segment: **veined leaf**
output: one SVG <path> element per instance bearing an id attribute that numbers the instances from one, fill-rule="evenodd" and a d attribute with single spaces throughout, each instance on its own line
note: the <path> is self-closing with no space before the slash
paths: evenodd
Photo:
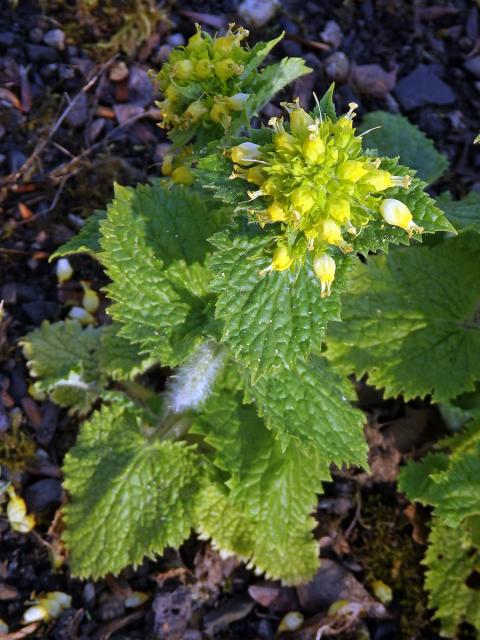
<path id="1" fill-rule="evenodd" d="M 415 170 L 420 178 L 426 182 L 431 183 L 438 179 L 445 171 L 448 165 L 447 158 L 437 151 L 432 141 L 416 126 L 408 121 L 408 119 L 400 115 L 395 115 L 382 111 L 376 111 L 366 114 L 358 131 L 363 132 L 369 131 L 365 138 L 366 146 L 377 149 L 380 156 L 394 157 L 398 155 L 402 164 Z"/>
<path id="2" fill-rule="evenodd" d="M 106 217 L 106 211 L 95 211 L 85 222 L 83 226 L 79 232 L 69 240 L 61 246 L 50 256 L 50 260 L 73 254 L 86 253 L 97 259 L 100 249 L 100 224 Z"/>
<path id="3" fill-rule="evenodd" d="M 257 69 L 270 52 L 284 37 L 284 31 L 278 37 L 267 42 L 262 41 L 258 43 L 251 49 L 248 63 L 247 63 L 243 72 L 239 78 L 247 80 L 250 74 Z"/>
<path id="4" fill-rule="evenodd" d="M 202 340 L 204 329 L 209 319 L 207 289 L 209 274 L 204 264 L 208 246 L 206 240 L 216 229 L 219 223 L 217 210 L 208 211 L 205 203 L 193 190 L 177 186 L 169 188 L 158 181 L 152 185 L 140 185 L 136 189 L 117 187 L 115 200 L 108 208 L 108 218 L 101 224 L 102 248 L 101 259 L 112 282 L 106 290 L 113 303 L 109 310 L 113 318 L 122 324 L 121 335 L 140 347 L 142 351 L 170 366 L 177 366 Z"/>
<path id="5" fill-rule="evenodd" d="M 126 339 L 118 334 L 121 329 L 120 325 L 113 323 L 113 324 L 103 327 L 101 333 L 100 347 L 98 353 L 98 361 L 100 369 L 105 375 L 115 380 L 131 380 L 151 367 L 156 363 L 155 359 L 144 356 L 140 353 L 138 347 L 132 344 Z"/>
<path id="6" fill-rule="evenodd" d="M 480 630 L 480 592 L 475 588 L 470 587 L 468 583 L 469 576 L 478 569 L 480 558 L 479 549 L 473 546 L 468 532 L 457 527 L 453 528 L 448 526 L 439 518 L 434 518 L 430 535 L 428 549 L 423 563 L 427 568 L 425 586 L 429 593 L 429 606 L 435 609 L 434 618 L 441 622 L 443 636 L 454 637 L 458 625 L 462 622 L 468 622 L 476 628 Z"/>
<path id="7" fill-rule="evenodd" d="M 454 200 L 449 192 L 442 193 L 437 199 L 438 204 L 444 211 L 446 216 L 453 225 L 457 231 L 466 231 L 471 230 L 480 233 L 480 193 L 472 191 L 464 198 L 460 200 Z"/>
<path id="8" fill-rule="evenodd" d="M 250 561 L 260 571 L 289 583 L 304 581 L 314 574 L 318 565 L 318 544 L 311 533 L 316 521 L 311 516 L 316 500 L 316 494 L 322 491 L 322 480 L 329 480 L 328 462 L 312 450 L 308 455 L 292 441 L 284 450 L 256 414 L 252 406 L 242 405 L 240 394 L 224 392 L 213 396 L 207 404 L 204 414 L 197 419 L 194 430 L 204 436 L 206 441 L 216 449 L 215 463 L 227 478 L 226 484 L 213 476 L 202 491 L 197 510 L 198 529 L 205 536 L 211 537 L 214 543 L 224 552 L 235 553 Z"/>
<path id="9" fill-rule="evenodd" d="M 406 400 L 431 394 L 436 402 L 445 401 L 475 388 L 475 382 L 480 379 L 480 327 L 478 323 L 478 302 L 480 295 L 480 241 L 477 234 L 466 233 L 456 238 L 452 238 L 434 247 L 421 247 L 397 251 L 388 257 L 378 256 L 370 258 L 367 265 L 358 264 L 351 291 L 343 297 L 342 323 L 331 324 L 327 341 L 328 347 L 326 355 L 336 367 L 345 373 L 355 373 L 358 377 L 368 373 L 370 382 L 377 387 L 384 387 L 386 396 L 404 395 Z"/>
<path id="10" fill-rule="evenodd" d="M 144 432 L 141 415 L 123 405 L 114 405 L 95 413 L 90 420 L 84 423 L 75 446 L 67 455 L 64 464 L 65 480 L 64 484 L 70 495 L 70 501 L 65 508 L 66 529 L 64 539 L 69 550 L 72 573 L 77 576 L 98 578 L 110 572 L 117 573 L 129 564 L 138 565 L 145 556 L 151 557 L 160 552 L 167 546 L 179 546 L 189 534 L 194 518 L 194 503 L 199 486 L 200 467 L 192 450 L 182 444 L 148 438 Z"/>
<path id="11" fill-rule="evenodd" d="M 299 359 L 291 370 L 281 367 L 250 385 L 247 374 L 245 386 L 247 400 L 255 400 L 260 415 L 265 418 L 266 423 L 284 448 L 294 441 L 299 449 L 311 451 L 316 450 L 325 461 L 341 466 L 345 464 L 355 464 L 367 467 L 367 447 L 363 433 L 364 414 L 351 406 L 350 401 L 355 396 L 350 382 L 335 373 L 324 358 L 312 356 L 306 364 Z"/>
<path id="12" fill-rule="evenodd" d="M 339 318 L 340 304 L 340 295 L 351 258 L 338 255 L 336 276 L 332 296 L 322 299 L 320 295 L 320 284 L 314 274 L 310 256 L 296 274 L 287 271 L 270 273 L 263 276 L 258 273 L 268 265 L 270 260 L 264 249 L 273 242 L 274 230 L 260 230 L 257 225 L 248 225 L 242 220 L 239 224 L 217 234 L 210 240 L 217 248 L 210 263 L 215 274 L 211 289 L 219 294 L 216 309 L 217 317 L 224 320 L 223 339 L 243 363 L 247 364 L 254 378 L 275 367 L 287 367 L 295 361 L 300 353 L 307 356 L 313 343 L 319 345 L 328 321 Z"/>

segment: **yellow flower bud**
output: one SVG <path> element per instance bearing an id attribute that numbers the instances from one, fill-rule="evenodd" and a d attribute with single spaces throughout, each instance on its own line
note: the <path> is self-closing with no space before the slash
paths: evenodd
<path id="1" fill-rule="evenodd" d="M 185 59 L 186 60 L 181 60 L 175 63 L 172 70 L 172 75 L 180 80 L 188 80 L 193 75 L 194 67 L 192 61 Z"/>
<path id="2" fill-rule="evenodd" d="M 272 222 L 284 221 L 286 217 L 286 213 L 278 203 L 274 202 L 267 208 L 267 213 Z"/>
<path id="3" fill-rule="evenodd" d="M 284 246 L 280 246 L 275 249 L 273 253 L 271 266 L 272 270 L 281 271 L 288 269 L 293 263 L 293 259 L 289 251 L 288 247 Z"/>
<path id="4" fill-rule="evenodd" d="M 339 165 L 336 173 L 338 178 L 342 180 L 347 180 L 352 182 L 356 182 L 362 178 L 366 174 L 368 170 L 365 166 L 363 162 L 355 160 L 346 160 Z"/>
<path id="5" fill-rule="evenodd" d="M 200 59 L 195 65 L 195 74 L 201 79 L 207 79 L 213 75 L 212 70 L 213 66 L 209 59 Z"/>
<path id="6" fill-rule="evenodd" d="M 346 222 L 350 218 L 351 212 L 350 204 L 348 200 L 342 199 L 329 199 L 326 205 L 326 212 L 329 218 L 332 218 L 337 221 L 341 223 Z"/>
<path id="7" fill-rule="evenodd" d="M 165 176 L 169 176 L 171 175 L 173 170 L 173 166 L 174 154 L 170 153 L 167 153 L 164 158 L 163 161 L 161 169 L 163 175 Z"/>
<path id="8" fill-rule="evenodd" d="M 238 164 L 245 165 L 249 165 L 262 157 L 259 145 L 251 142 L 245 142 L 231 148 L 231 155 L 232 161 Z"/>
<path id="9" fill-rule="evenodd" d="M 17 496 L 13 486 L 9 486 L 7 491 L 9 496 L 9 500 L 6 511 L 8 520 L 12 530 L 21 533 L 27 533 L 31 531 L 35 525 L 35 519 L 33 515 L 27 515 L 27 510 L 25 502 L 21 497 Z"/>
<path id="10" fill-rule="evenodd" d="M 214 40 L 213 47 L 214 51 L 221 54 L 221 55 L 225 56 L 230 54 L 233 48 L 236 43 L 236 37 L 231 33 L 224 36 L 218 38 Z"/>
<path id="11" fill-rule="evenodd" d="M 91 288 L 87 282 L 83 281 L 82 280 L 81 284 L 84 290 L 84 294 L 82 300 L 82 304 L 84 308 L 90 313 L 94 313 L 98 310 L 100 302 L 98 294 Z"/>
<path id="12" fill-rule="evenodd" d="M 322 240 L 330 244 L 338 246 L 344 243 L 340 226 L 332 219 L 326 219 L 320 223 L 320 227 L 319 234 Z"/>
<path id="13" fill-rule="evenodd" d="M 393 177 L 389 172 L 382 170 L 375 170 L 366 174 L 363 179 L 364 182 L 368 183 L 368 185 L 372 187 L 375 192 L 379 192 L 391 187 L 395 185 Z"/>
<path id="14" fill-rule="evenodd" d="M 175 85 L 171 83 L 167 88 L 165 91 L 165 95 L 167 99 L 164 103 L 167 103 L 167 101 L 171 103 L 176 102 L 181 96 L 180 92 L 178 90 Z M 168 103 L 166 107 L 167 109 L 168 107 Z"/>
<path id="15" fill-rule="evenodd" d="M 185 116 L 193 122 L 195 122 L 201 118 L 207 113 L 208 113 L 208 109 L 205 105 L 201 100 L 196 100 L 189 105 L 185 112 Z"/>
<path id="16" fill-rule="evenodd" d="M 305 159 L 308 163 L 313 164 L 318 163 L 323 156 L 325 151 L 325 145 L 322 139 L 317 136 L 313 135 L 309 135 L 309 136 L 303 145 L 303 154 Z"/>
<path id="17" fill-rule="evenodd" d="M 413 217 L 408 207 L 402 202 L 396 199 L 389 198 L 383 200 L 380 206 L 380 211 L 383 218 L 388 224 L 402 228 L 410 235 L 414 232 L 420 233 L 424 230 L 413 222 Z"/>
<path id="18" fill-rule="evenodd" d="M 309 128 L 314 122 L 313 118 L 303 109 L 298 107 L 291 111 L 290 116 L 290 127 L 291 131 L 294 136 L 303 140 L 308 136 L 309 132 Z"/>
<path id="19" fill-rule="evenodd" d="M 70 279 L 73 274 L 73 269 L 68 259 L 62 258 L 57 261 L 56 267 L 56 273 L 58 281 L 60 284 Z"/>
<path id="20" fill-rule="evenodd" d="M 201 26 L 197 23 L 195 25 L 196 29 L 196 33 L 189 38 L 187 45 L 187 49 L 191 51 L 197 51 L 204 46 L 205 42 L 202 36 Z"/>
<path id="21" fill-rule="evenodd" d="M 243 65 L 236 64 L 231 58 L 227 58 L 214 64 L 214 68 L 216 76 L 222 80 L 225 81 L 229 79 L 234 76 L 239 75 L 243 72 L 244 68 Z"/>
<path id="22" fill-rule="evenodd" d="M 313 208 L 316 203 L 316 191 L 309 187 L 299 186 L 293 193 L 291 197 L 294 208 L 298 211 L 303 214 L 309 211 Z"/>
<path id="23" fill-rule="evenodd" d="M 246 175 L 248 181 L 260 186 L 264 183 L 265 179 L 266 179 L 261 166 L 257 164 L 257 166 L 252 167 L 247 170 Z"/>
<path id="24" fill-rule="evenodd" d="M 250 96 L 250 94 L 244 93 L 238 93 L 232 96 L 227 97 L 225 101 L 229 108 L 234 111 L 241 111 L 244 107 L 246 102 Z"/>
<path id="25" fill-rule="evenodd" d="M 77 306 L 73 306 L 70 310 L 68 316 L 72 320 L 78 321 L 80 324 L 85 325 L 95 324 L 95 319 L 85 308 Z"/>
<path id="26" fill-rule="evenodd" d="M 214 122 L 222 125 L 226 129 L 230 126 L 231 120 L 230 111 L 226 105 L 226 104 L 220 102 L 216 102 L 213 106 L 210 111 L 210 119 Z"/>
<path id="27" fill-rule="evenodd" d="M 189 186 L 195 181 L 195 175 L 185 166 L 180 166 L 173 170 L 172 175 L 172 180 L 177 184 L 181 184 Z"/>
<path id="28" fill-rule="evenodd" d="M 332 257 L 325 253 L 323 253 L 315 256 L 313 263 L 314 272 L 316 276 L 320 281 L 321 285 L 321 298 L 331 295 L 331 287 L 335 277 L 336 265 L 335 261 Z"/>

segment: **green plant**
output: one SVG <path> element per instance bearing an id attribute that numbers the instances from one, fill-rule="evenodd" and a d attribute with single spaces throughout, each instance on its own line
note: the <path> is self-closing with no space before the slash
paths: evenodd
<path id="1" fill-rule="evenodd" d="M 193 528 L 220 548 L 249 560 L 257 570 L 293 583 L 310 578 L 318 566 L 318 545 L 312 534 L 314 523 L 311 513 L 332 464 L 368 466 L 362 413 L 352 406 L 354 389 L 343 373 L 351 367 L 335 355 L 333 330 L 325 353 L 326 325 L 340 318 L 342 302 L 348 314 L 362 267 L 358 257 L 438 231 L 455 231 L 413 171 L 365 146 L 353 125 L 355 104 L 337 117 L 330 89 L 309 114 L 297 102 L 284 104 L 289 119 L 272 118 L 267 128 L 251 129 L 250 120 L 285 85 L 309 71 L 301 60 L 287 59 L 255 72 L 278 39 L 247 49 L 244 30 L 230 31 L 214 39 L 198 30 L 186 47 L 174 51 L 158 81 L 167 95 L 161 107 L 174 146 L 162 169 L 166 177 L 133 188 L 116 186 L 115 197 L 104 212 L 94 213 L 78 236 L 57 251 L 55 257 L 86 251 L 100 262 L 111 282 L 106 288 L 113 325 L 86 329 L 73 322 L 47 323 L 23 339 L 24 350 L 39 391 L 48 393 L 59 403 L 83 414 L 97 408 L 83 424 L 77 442 L 64 461 L 65 485 L 71 499 L 64 512 L 72 570 L 76 576 L 101 576 L 183 542 Z M 157 362 L 174 369 L 164 394 L 156 394 L 137 377 Z M 477 373 L 474 363 L 466 376 L 458 375 L 456 390 L 468 390 Z M 423 249 L 397 250 L 392 257 L 418 256 Z M 407 318 L 418 316 L 407 306 Z"/>

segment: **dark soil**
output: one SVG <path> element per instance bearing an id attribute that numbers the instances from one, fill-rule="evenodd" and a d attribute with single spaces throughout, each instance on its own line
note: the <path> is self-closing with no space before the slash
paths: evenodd
<path id="1" fill-rule="evenodd" d="M 59 506 L 62 458 L 76 436 L 77 422 L 47 401 L 36 401 L 28 395 L 29 379 L 17 340 L 43 321 L 62 319 L 69 310 L 65 303 L 81 295 L 80 279 L 89 280 L 97 291 L 104 283 L 103 275 L 91 260 L 81 257 L 71 259 L 78 279 L 59 289 L 49 255 L 79 229 L 84 218 L 110 201 L 113 181 L 131 185 L 157 175 L 167 139 L 156 125 L 155 92 L 145 72 L 159 67 L 171 47 L 192 35 L 195 20 L 211 25 L 238 22 L 238 0 L 172 2 L 169 25 L 162 21 L 133 57 L 118 53 L 115 63 L 104 64 L 111 53 L 94 45 L 99 37 L 107 39 L 119 25 L 103 12 L 87 20 L 75 10 L 75 1 L 0 1 L 0 299 L 5 301 L 6 318 L 0 326 L 0 462 L 4 479 L 16 479 L 40 520 L 34 534 L 12 533 L 5 518 L 0 519 L 0 617 L 15 631 L 33 592 L 64 591 L 73 597 L 72 607 L 56 622 L 33 629 L 30 638 L 69 639 L 200 638 L 271 639 L 285 612 L 302 609 L 308 620 L 304 630 L 284 637 L 314 638 L 319 611 L 307 610 L 295 591 L 265 582 L 235 562 L 222 560 L 209 547 L 193 538 L 179 550 L 114 578 L 92 583 L 71 579 L 67 563 L 53 572 L 49 554 L 59 550 Z M 375 108 L 401 113 L 420 126 L 447 156 L 451 167 L 433 191 L 448 189 L 458 196 L 480 188 L 480 160 L 471 143 L 480 126 L 480 55 L 479 6 L 469 0 L 433 1 L 372 0 L 316 1 L 284 0 L 275 17 L 261 28 L 251 28 L 251 41 L 272 37 L 284 30 L 288 33 L 275 56 L 304 56 L 315 71 L 286 92 L 287 99 L 299 95 L 308 103 L 313 90 L 321 96 L 335 77 L 337 81 L 336 101 L 341 111 L 352 100 L 359 104 L 359 116 Z M 445 429 L 429 403 L 386 402 L 363 383 L 359 384 L 360 404 L 368 416 L 367 436 L 372 446 L 372 477 L 338 471 L 318 505 L 318 533 L 324 557 L 340 564 L 371 593 L 379 579 L 393 589 L 388 618 L 367 619 L 364 626 L 337 638 L 438 638 L 438 625 L 432 622 L 422 587 L 422 559 L 428 515 L 414 510 L 394 491 L 397 465 L 413 452 L 425 452 Z M 125 597 L 132 589 L 149 593 L 149 600 L 139 608 L 125 608 Z M 129 79 L 111 81 L 111 66 L 123 60 L 128 68 Z M 72 99 L 75 103 L 64 120 L 58 121 Z M 468 629 L 462 630 L 462 638 L 475 637 Z M 45 36 L 55 28 L 64 33 Z"/>

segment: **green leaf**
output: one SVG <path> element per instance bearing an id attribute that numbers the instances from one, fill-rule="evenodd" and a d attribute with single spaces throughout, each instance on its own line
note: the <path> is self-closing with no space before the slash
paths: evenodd
<path id="1" fill-rule="evenodd" d="M 480 143 L 480 134 L 479 135 L 478 134 L 474 140 L 474 143 Z"/>
<path id="2" fill-rule="evenodd" d="M 79 578 L 99 578 L 111 572 L 117 573 L 129 564 L 138 565 L 145 556 L 151 557 L 163 551 L 166 546 L 178 546 L 189 535 L 194 519 L 194 502 L 199 486 L 199 465 L 192 450 L 181 443 L 156 440 L 145 435 L 140 415 L 122 405 L 114 405 L 95 413 L 89 421 L 84 423 L 75 447 L 66 455 L 64 466 L 65 480 L 64 485 L 70 495 L 70 501 L 64 509 L 66 528 L 64 539 L 69 550 L 72 573 Z"/>
<path id="3" fill-rule="evenodd" d="M 402 164 L 417 171 L 420 178 L 428 183 L 432 183 L 444 173 L 448 166 L 448 160 L 437 151 L 432 141 L 416 126 L 409 122 L 407 118 L 400 115 L 395 115 L 382 111 L 374 111 L 365 116 L 359 130 L 361 132 L 369 131 L 365 138 L 367 146 L 378 150 L 379 155 L 392 157 L 399 156 Z"/>
<path id="4" fill-rule="evenodd" d="M 123 337 L 117 334 L 121 329 L 120 325 L 115 323 L 102 328 L 100 344 L 98 355 L 99 366 L 102 372 L 114 380 L 131 380 L 151 367 L 156 363 L 155 359 L 140 354 L 138 348 Z"/>
<path id="5" fill-rule="evenodd" d="M 249 77 L 251 73 L 257 69 L 270 52 L 283 38 L 285 34 L 283 32 L 278 37 L 267 42 L 262 41 L 258 43 L 251 49 L 248 62 L 243 72 L 240 77 L 241 80 L 250 81 Z"/>
<path id="6" fill-rule="evenodd" d="M 215 394 L 210 400 L 203 415 L 197 419 L 194 430 L 204 436 L 206 440 L 216 451 L 215 465 L 221 470 L 221 475 L 213 476 L 203 490 L 197 508 L 197 527 L 204 537 L 211 537 L 215 545 L 225 552 L 235 553 L 251 561 L 258 571 L 266 572 L 269 576 L 282 579 L 286 584 L 302 582 L 312 577 L 318 566 L 318 544 L 311 533 L 316 523 L 311 515 L 316 503 L 316 494 L 322 491 L 322 481 L 330 478 L 328 464 L 313 451 L 307 454 L 292 442 L 283 450 L 258 417 L 253 407 L 241 404 L 241 394 L 224 392 Z M 222 475 L 228 479 L 222 482 Z"/>
<path id="7" fill-rule="evenodd" d="M 425 505 L 432 505 L 432 494 L 435 490 L 434 482 L 431 476 L 448 469 L 449 463 L 449 457 L 444 453 L 431 453 L 426 456 L 419 462 L 409 462 L 401 471 L 398 480 L 398 486 L 399 490 L 405 493 L 410 500 L 420 502 Z"/>
<path id="8" fill-rule="evenodd" d="M 472 191 L 464 198 L 460 200 L 454 200 L 449 192 L 444 192 L 437 198 L 437 202 L 444 212 L 446 216 L 453 225 L 457 231 L 464 231 L 471 230 L 480 233 L 480 193 Z"/>
<path id="9" fill-rule="evenodd" d="M 326 355 L 336 367 L 346 374 L 354 372 L 359 378 L 368 372 L 370 383 L 378 387 L 384 387 L 386 396 L 404 395 L 406 400 L 431 394 L 435 402 L 446 401 L 466 391 L 474 390 L 476 381 L 480 379 L 480 330 L 478 322 L 478 302 L 480 295 L 480 240 L 477 234 L 465 233 L 433 247 L 418 247 L 396 251 L 393 255 L 371 257 L 366 265 L 358 264 L 350 292 L 343 297 L 342 323 L 331 324 L 327 340 L 328 347 Z"/>
<path id="10" fill-rule="evenodd" d="M 334 463 L 338 466 L 345 464 L 355 464 L 367 467 L 367 446 L 363 435 L 364 413 L 352 407 L 350 401 L 354 396 L 351 383 L 334 372 L 324 358 L 312 356 L 308 362 L 297 361 L 292 370 L 283 367 L 251 384 L 247 374 L 245 383 L 246 399 L 255 401 L 260 415 L 265 418 L 267 426 L 271 429 L 283 448 L 288 447 L 292 440 L 298 448 L 309 451 L 315 450 L 327 464 Z"/>
<path id="11" fill-rule="evenodd" d="M 86 253 L 97 259 L 100 249 L 100 224 L 106 217 L 106 211 L 95 211 L 85 222 L 78 234 L 73 237 L 56 250 L 49 258 L 50 261 L 54 259 L 73 254 Z"/>
<path id="12" fill-rule="evenodd" d="M 314 116 L 325 115 L 333 121 L 337 120 L 335 105 L 333 99 L 334 91 L 335 87 L 335 83 L 332 83 L 329 88 L 322 97 L 319 102 L 319 108 L 314 109 Z"/>
<path id="13" fill-rule="evenodd" d="M 273 241 L 275 230 L 260 230 L 257 225 L 247 224 L 242 218 L 237 225 L 215 235 L 211 241 L 218 250 L 212 255 L 211 266 L 215 274 L 211 289 L 219 294 L 216 309 L 217 317 L 224 321 L 223 341 L 227 342 L 237 357 L 248 366 L 254 378 L 275 367 L 288 365 L 296 361 L 299 353 L 307 356 L 313 343 L 319 345 L 329 319 L 339 319 L 340 305 L 340 295 L 351 258 L 338 255 L 336 276 L 332 295 L 327 298 L 320 298 L 320 284 L 313 272 L 310 255 L 296 275 L 289 271 L 273 272 L 263 276 L 259 272 L 271 262 L 264 249 Z"/>
<path id="14" fill-rule="evenodd" d="M 443 636 L 453 637 L 459 624 L 466 621 L 480 631 L 480 593 L 477 589 L 469 587 L 467 580 L 472 573 L 477 570 L 480 557 L 478 548 L 473 547 L 468 533 L 461 529 L 449 527 L 438 518 L 434 518 L 429 540 L 429 546 L 423 563 L 427 568 L 425 584 L 429 594 L 429 607 L 436 609 L 433 617 L 441 622 Z"/>
<path id="15" fill-rule="evenodd" d="M 101 381 L 102 375 L 98 368 L 96 352 L 100 345 L 101 329 L 89 327 L 83 328 L 78 322 L 70 321 L 51 323 L 44 321 L 40 327 L 31 332 L 20 341 L 31 375 L 39 380 L 34 384 L 37 390 L 49 393 L 54 401 L 61 406 L 71 407 L 72 411 L 87 412 L 101 393 L 102 386 Z"/>
<path id="16" fill-rule="evenodd" d="M 102 261 L 112 282 L 106 289 L 113 303 L 108 312 L 123 326 L 119 334 L 140 347 L 142 351 L 166 365 L 176 366 L 200 343 L 209 320 L 209 297 L 207 293 L 209 273 L 204 264 L 208 248 L 206 240 L 217 228 L 219 223 L 218 210 L 212 207 L 208 210 L 204 201 L 191 189 L 178 186 L 167 187 L 159 180 L 152 185 L 140 185 L 135 189 L 116 186 L 116 197 L 108 209 L 108 217 L 101 225 Z"/>
<path id="17" fill-rule="evenodd" d="M 268 65 L 252 82 L 248 89 L 250 96 L 247 100 L 245 105 L 247 114 L 249 119 L 254 115 L 279 92 L 292 82 L 302 76 L 313 71 L 307 66 L 302 58 L 285 58 L 276 64 Z"/>

